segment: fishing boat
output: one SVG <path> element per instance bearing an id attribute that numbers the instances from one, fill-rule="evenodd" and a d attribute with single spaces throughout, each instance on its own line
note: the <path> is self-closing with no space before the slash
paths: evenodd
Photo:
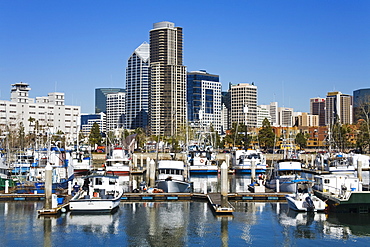
<path id="1" fill-rule="evenodd" d="M 74 152 L 71 153 L 72 157 L 71 163 L 74 169 L 74 174 L 77 175 L 86 175 L 91 171 L 92 167 L 92 160 L 90 155 L 85 152 L 76 150 L 78 151 Z"/>
<path id="2" fill-rule="evenodd" d="M 343 174 L 351 174 L 355 172 L 355 167 L 352 161 L 353 160 L 350 154 L 340 153 L 325 153 L 323 154 L 319 154 L 316 156 L 315 163 L 317 170 L 326 171 L 330 173 Z"/>
<path id="3" fill-rule="evenodd" d="M 217 155 L 213 152 L 211 147 L 209 147 L 205 150 L 201 150 L 198 148 L 192 149 L 188 151 L 189 153 L 188 157 L 189 157 L 188 163 L 189 165 L 189 170 L 190 174 L 217 174 L 218 172 L 218 168 L 217 163 L 215 159 Z"/>
<path id="4" fill-rule="evenodd" d="M 107 159 L 105 163 L 105 167 L 107 174 L 116 175 L 128 175 L 130 172 L 131 162 L 131 158 L 130 153 L 128 150 L 121 147 L 115 147 L 111 152 Z"/>
<path id="5" fill-rule="evenodd" d="M 370 191 L 362 191 L 362 184 L 359 179 L 353 174 L 327 174 L 323 175 L 314 175 L 315 182 L 314 189 L 315 195 L 324 200 L 326 200 L 326 202 L 330 211 L 340 212 L 355 213 L 370 213 Z"/>
<path id="6" fill-rule="evenodd" d="M 286 199 L 290 208 L 297 211 L 315 212 L 320 211 L 324 211 L 326 208 L 326 203 L 316 196 L 315 196 L 313 191 L 312 188 L 314 181 L 309 180 L 305 179 L 298 179 L 298 180 L 291 181 L 295 183 L 296 191 L 295 193 L 289 194 L 286 195 Z"/>
<path id="7" fill-rule="evenodd" d="M 76 193 L 74 197 L 70 200 L 69 205 L 69 209 L 73 212 L 111 212 L 119 207 L 120 201 L 123 194 L 123 190 L 119 183 L 119 177 L 110 175 L 90 175 L 85 178 L 84 185 L 80 191 Z"/>
<path id="8" fill-rule="evenodd" d="M 287 152 L 286 158 L 279 160 L 275 163 L 272 171 L 269 175 L 265 183 L 266 187 L 274 190 L 280 192 L 290 192 L 295 193 L 295 184 L 293 181 L 301 178 L 302 166 L 303 166 L 302 162 L 299 158 L 298 153 L 293 152 L 289 151 L 285 151 Z"/>
<path id="9" fill-rule="evenodd" d="M 258 150 L 253 149 L 250 149 L 246 150 L 237 150 L 233 153 L 232 160 L 233 168 L 236 173 L 252 173 L 252 169 L 255 169 L 255 173 L 265 173 L 266 171 L 266 159 L 262 152 Z"/>
<path id="10" fill-rule="evenodd" d="M 158 163 L 158 179 L 156 182 L 156 187 L 162 190 L 167 193 L 190 192 L 191 192 L 191 183 L 187 182 L 185 178 L 184 162 L 175 160 L 159 160 Z"/>

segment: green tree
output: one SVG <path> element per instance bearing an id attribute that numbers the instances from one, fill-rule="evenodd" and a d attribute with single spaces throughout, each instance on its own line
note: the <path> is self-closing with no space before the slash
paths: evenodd
<path id="1" fill-rule="evenodd" d="M 307 145 L 307 139 L 308 139 L 306 135 L 302 133 L 298 133 L 295 138 L 295 143 L 301 148 L 299 149 L 304 149 Z"/>
<path id="2" fill-rule="evenodd" d="M 234 147 L 241 147 L 248 148 L 250 144 L 251 138 L 247 133 L 247 127 L 245 124 L 241 123 L 233 123 L 233 127 L 230 131 L 230 134 L 228 135 L 224 138 L 225 142 Z"/>
<path id="3" fill-rule="evenodd" d="M 99 124 L 95 122 L 92 127 L 90 133 L 89 138 L 89 142 L 92 147 L 96 145 L 100 146 L 102 142 L 102 136 L 101 136 Z"/>
<path id="4" fill-rule="evenodd" d="M 275 139 L 276 137 L 272 127 L 271 127 L 270 123 L 267 118 L 265 118 L 262 123 L 262 126 L 258 133 L 258 139 L 261 147 L 263 147 L 266 151 L 266 149 L 273 148 L 275 144 Z"/>

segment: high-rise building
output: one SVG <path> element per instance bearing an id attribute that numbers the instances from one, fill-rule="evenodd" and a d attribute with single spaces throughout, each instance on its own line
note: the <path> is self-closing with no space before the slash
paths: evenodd
<path id="1" fill-rule="evenodd" d="M 308 127 L 319 126 L 318 123 L 319 117 L 318 115 L 314 115 L 306 113 L 302 112 L 304 113 L 301 113 L 296 116 L 297 122 L 297 126 L 302 127 Z"/>
<path id="2" fill-rule="evenodd" d="M 107 131 L 111 131 L 115 129 L 117 129 L 124 128 L 125 120 L 125 109 L 126 93 L 124 92 L 120 92 L 116 93 L 113 93 L 107 94 L 107 110 L 106 121 Z"/>
<path id="3" fill-rule="evenodd" d="M 77 137 L 78 129 L 80 118 L 80 107 L 78 106 L 65 105 L 65 97 L 64 93 L 53 92 L 48 94 L 48 96 L 36 97 L 36 99 L 30 98 L 28 93 L 31 89 L 27 83 L 20 82 L 18 83 L 12 84 L 10 101 L 0 100 L 0 131 L 15 131 L 22 126 L 25 133 L 36 132 L 43 133 L 47 132 L 52 133 L 62 132 L 66 135 L 66 139 L 70 141 Z"/>
<path id="4" fill-rule="evenodd" d="M 255 128 L 257 125 L 257 88 L 254 84 L 244 83 L 240 83 L 236 85 L 232 85 L 230 89 L 231 95 L 231 120 L 232 124 L 235 123 L 243 123 L 249 128 Z"/>
<path id="5" fill-rule="evenodd" d="M 365 117 L 363 111 L 368 112 L 370 109 L 370 88 L 366 88 L 368 89 L 360 89 L 353 91 L 353 119 L 354 123 L 358 123 L 356 122 L 360 119 L 365 119 Z"/>
<path id="6" fill-rule="evenodd" d="M 187 114 L 189 123 L 196 127 L 204 128 L 208 127 L 212 125 L 214 129 L 220 133 L 221 129 L 221 84 L 219 81 L 219 76 L 217 75 L 210 74 L 203 70 L 199 71 L 193 71 L 187 73 Z"/>
<path id="7" fill-rule="evenodd" d="M 337 122 L 343 124 L 352 124 L 352 97 L 351 95 L 347 95 L 340 92 L 329 92 L 327 95 L 326 99 L 326 103 L 325 120 L 326 125 L 331 125 L 337 123 Z"/>
<path id="8" fill-rule="evenodd" d="M 122 88 L 96 88 L 95 91 L 95 113 L 99 113 L 102 112 L 106 113 L 106 106 L 107 94 L 112 93 L 124 92 L 125 90 Z"/>
<path id="9" fill-rule="evenodd" d="M 257 128 L 261 127 L 263 126 L 263 122 L 266 118 L 268 120 L 271 125 L 270 107 L 270 105 L 260 105 L 258 106 L 257 107 Z"/>
<path id="10" fill-rule="evenodd" d="M 149 72 L 150 66 L 149 55 L 150 49 L 148 43 L 144 42 L 137 48 L 135 50 L 129 58 L 126 70 L 126 129 L 147 128 L 148 124 L 149 85 Z"/>
<path id="11" fill-rule="evenodd" d="M 164 21 L 162 22 L 154 23 L 153 28 L 150 32 L 150 53 L 151 75 L 151 81 L 149 87 L 149 125 L 152 135 L 161 135 L 172 136 L 177 134 L 180 129 L 185 127 L 186 121 L 186 68 L 183 64 L 183 35 L 181 27 L 177 27 L 171 22 Z"/>
<path id="12" fill-rule="evenodd" d="M 223 132 L 230 129 L 231 125 L 230 115 L 231 109 L 231 104 L 230 89 L 232 84 L 230 82 L 228 91 L 221 92 L 221 96 L 222 112 L 222 122 L 223 122 L 222 126 Z"/>
<path id="13" fill-rule="evenodd" d="M 318 115 L 319 119 L 319 123 L 318 121 L 319 126 L 325 126 L 325 98 L 321 98 L 317 97 L 318 98 L 311 98 L 310 101 L 310 114 L 313 115 Z"/>
<path id="14" fill-rule="evenodd" d="M 279 122 L 278 109 L 278 102 L 271 102 L 269 106 L 269 111 L 271 118 L 271 125 L 277 127 L 279 126 Z"/>
<path id="15" fill-rule="evenodd" d="M 278 108 L 278 116 L 279 122 L 278 120 L 279 126 L 284 127 L 292 127 L 294 123 L 293 122 L 293 108 L 279 107 Z"/>
<path id="16" fill-rule="evenodd" d="M 84 136 L 88 136 L 90 134 L 92 127 L 94 123 L 98 123 L 99 124 L 99 128 L 101 133 L 106 133 L 106 114 L 102 112 L 101 113 L 95 114 L 81 114 L 81 127 L 80 129 Z"/>

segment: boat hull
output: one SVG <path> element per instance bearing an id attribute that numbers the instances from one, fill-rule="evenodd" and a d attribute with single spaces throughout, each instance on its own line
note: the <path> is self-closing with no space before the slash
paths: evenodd
<path id="1" fill-rule="evenodd" d="M 290 194 L 285 196 L 288 203 L 289 208 L 290 208 L 296 211 L 315 212 L 320 211 L 324 211 L 326 208 L 326 203 L 321 200 L 315 196 L 304 195 L 297 198 L 295 194 Z M 310 206 L 304 198 L 309 197 L 313 203 L 314 207 L 310 207 Z"/>
<path id="2" fill-rule="evenodd" d="M 296 189 L 295 184 L 289 180 L 289 181 L 281 179 L 279 179 L 279 191 L 282 192 L 287 192 L 294 193 Z M 266 187 L 270 189 L 277 190 L 276 185 L 277 179 L 273 179 L 269 181 L 266 181 Z"/>
<path id="3" fill-rule="evenodd" d="M 167 180 L 160 180 L 158 181 L 157 182 L 157 188 L 162 190 L 167 193 L 187 193 L 191 192 L 191 184 L 186 182 L 181 181 Z"/>
<path id="4" fill-rule="evenodd" d="M 119 207 L 121 197 L 112 200 L 108 199 L 87 199 L 71 200 L 69 203 L 69 209 L 73 212 L 110 212 Z"/>

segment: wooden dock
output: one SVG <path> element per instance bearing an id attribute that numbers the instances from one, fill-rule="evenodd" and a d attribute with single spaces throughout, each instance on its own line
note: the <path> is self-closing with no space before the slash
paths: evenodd
<path id="1" fill-rule="evenodd" d="M 228 215 L 233 213 L 234 212 L 234 208 L 229 202 L 227 199 L 228 198 L 222 198 L 221 194 L 217 193 L 212 193 L 207 195 L 208 201 L 213 211 L 216 215 Z"/>

